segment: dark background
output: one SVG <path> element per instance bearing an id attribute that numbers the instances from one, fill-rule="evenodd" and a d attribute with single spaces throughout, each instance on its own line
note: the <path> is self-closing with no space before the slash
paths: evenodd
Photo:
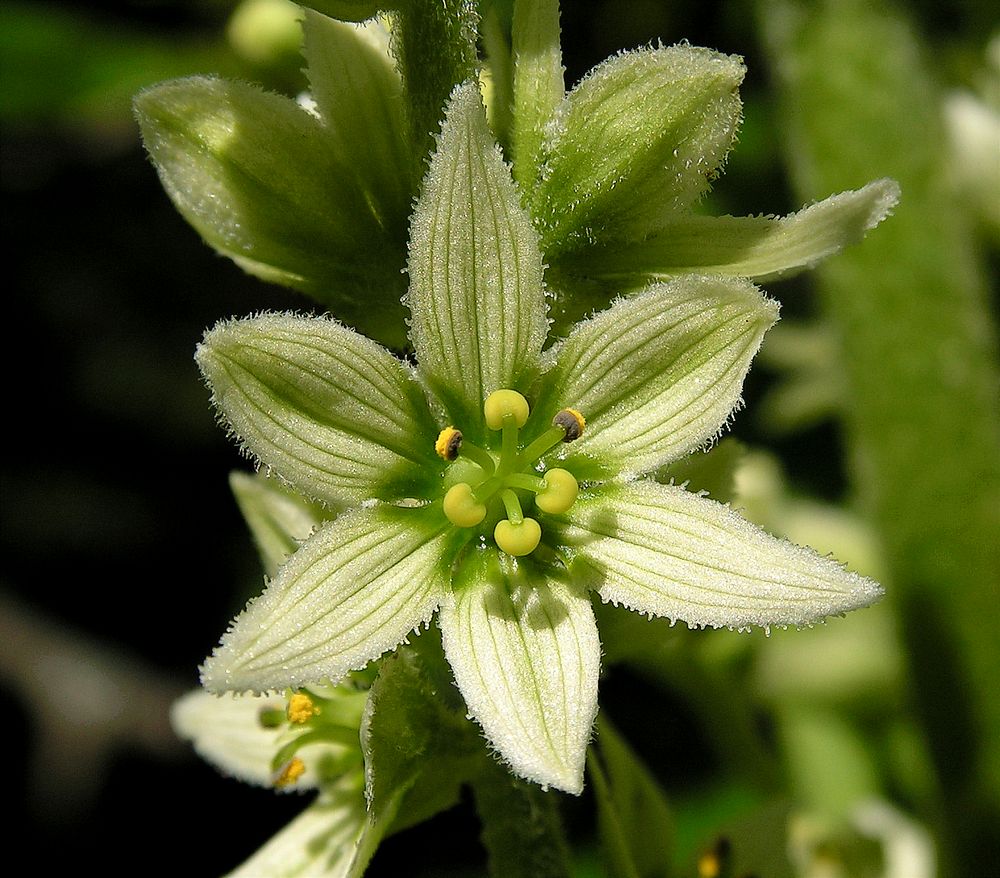
<path id="1" fill-rule="evenodd" d="M 19 814 L 9 836 L 49 873 L 93 863 L 111 873 L 215 875 L 234 867 L 300 809 L 305 801 L 225 780 L 173 739 L 163 713 L 171 698 L 197 684 L 197 667 L 236 610 L 262 584 L 254 552 L 226 483 L 229 470 L 248 466 L 216 424 L 191 354 L 203 331 L 220 318 L 265 309 L 310 309 L 310 302 L 251 278 L 207 248 L 172 208 L 142 150 L 124 101 L 126 93 L 172 73 L 217 72 L 281 83 L 281 73 L 240 68 L 219 42 L 230 7 L 223 2 L 7 3 L 0 19 L 2 237 L 5 255 L 4 432 L 0 589 L 4 666 L 0 695 L 7 776 Z M 717 213 L 785 212 L 793 209 L 771 129 L 766 74 L 747 3 L 729 2 L 674 4 L 645 0 L 567 3 L 563 15 L 567 86 L 609 54 L 654 40 L 690 42 L 744 55 L 748 66 L 745 130 L 714 196 Z M 714 767 L 699 730 L 680 702 L 616 669 L 602 685 L 602 703 L 648 762 L 680 789 L 696 786 Z M 416 874 L 474 874 L 483 867 L 475 817 L 467 806 L 389 842 L 376 859 L 371 875 Z M 736 419 L 735 435 L 777 448 L 797 485 L 834 500 L 843 488 L 838 437 L 830 423 L 779 442 L 763 433 L 751 413 L 770 376 L 758 368 L 748 387 L 749 412 Z M 927 33 L 941 46 L 989 23 L 986 3 L 914 4 Z M 809 311 L 795 281 L 769 287 L 791 316 Z M 127 45 L 138 47 L 113 88 L 114 70 L 93 70 Z M 580 840 L 590 834 L 583 807 L 572 805 L 570 823 Z M 107 669 L 86 688 L 88 666 Z M 35 17 L 47 20 L 52 30 L 24 25 Z"/>

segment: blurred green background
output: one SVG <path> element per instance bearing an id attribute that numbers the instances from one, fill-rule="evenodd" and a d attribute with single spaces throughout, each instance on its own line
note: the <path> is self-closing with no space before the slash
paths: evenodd
<path id="1" fill-rule="evenodd" d="M 768 876 L 882 875 L 912 878 L 931 838 L 940 875 L 1000 875 L 1000 691 L 996 627 L 1000 578 L 1000 421 L 996 340 L 998 244 L 1000 240 L 1000 32 L 994 4 L 972 0 L 914 3 L 566 1 L 562 13 L 567 86 L 618 49 L 682 39 L 744 56 L 748 67 L 743 132 L 708 205 L 713 213 L 780 213 L 883 175 L 899 178 L 904 193 L 895 217 L 819 271 L 766 286 L 782 302 L 784 321 L 766 341 L 729 443 L 712 454 L 738 458 L 735 503 L 770 530 L 830 552 L 887 585 L 881 606 L 806 632 L 689 632 L 602 609 L 605 664 L 601 706 L 663 785 L 674 813 L 676 866 L 655 874 L 695 875 L 695 855 L 723 832 L 733 841 L 738 869 Z M 248 466 L 216 425 L 191 355 L 204 329 L 223 316 L 312 305 L 288 291 L 262 284 L 213 254 L 173 209 L 140 147 L 129 100 L 142 87 L 173 76 L 215 72 L 293 94 L 304 86 L 293 35 L 279 28 L 270 40 L 229 2 L 7 2 L 0 6 L 0 174 L 8 299 L 4 353 L 9 403 L 3 472 L 0 592 L 4 734 L 19 810 L 10 834 L 56 869 L 114 860 L 128 873 L 212 875 L 231 869 L 301 808 L 302 801 L 222 779 L 173 738 L 164 712 L 174 697 L 197 683 L 196 669 L 233 613 L 261 585 L 256 558 L 226 483 L 229 469 Z M 389 841 L 373 863 L 371 875 L 475 875 L 484 869 L 475 815 L 464 806 Z M 594 846 L 590 794 L 565 804 L 583 875 L 602 874 Z"/>

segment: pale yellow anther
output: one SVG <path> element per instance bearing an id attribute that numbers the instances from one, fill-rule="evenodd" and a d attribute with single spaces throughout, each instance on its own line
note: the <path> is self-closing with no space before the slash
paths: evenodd
<path id="1" fill-rule="evenodd" d="M 293 757 L 289 762 L 285 764 L 275 778 L 273 783 L 277 787 L 284 787 L 292 785 L 305 773 L 306 767 L 302 760 L 298 757 Z"/>
<path id="2" fill-rule="evenodd" d="M 539 523 L 533 518 L 523 518 L 521 522 L 515 525 L 510 521 L 505 519 L 498 522 L 494 530 L 494 538 L 498 547 L 507 554 L 514 556 L 526 556 L 535 550 L 540 542 L 541 530 Z"/>
<path id="3" fill-rule="evenodd" d="M 473 494 L 471 486 L 467 483 L 462 482 L 451 487 L 445 495 L 443 502 L 443 510 L 445 515 L 451 523 L 459 527 L 474 527 L 483 521 L 487 511 L 485 505 L 478 501 Z"/>
<path id="4" fill-rule="evenodd" d="M 294 724 L 302 724 L 307 722 L 315 716 L 319 714 L 320 709 L 308 694 L 302 693 L 295 693 L 289 699 L 286 714 L 289 721 Z"/>
<path id="5" fill-rule="evenodd" d="M 506 389 L 502 389 L 491 393 L 484 402 L 484 413 L 487 426 L 493 430 L 500 430 L 503 426 L 504 416 L 513 415 L 515 425 L 519 428 L 524 426 L 527 421 L 530 412 L 528 403 L 524 396 L 517 391 Z"/>
<path id="6" fill-rule="evenodd" d="M 453 426 L 449 426 L 441 430 L 435 444 L 435 450 L 438 455 L 445 460 L 452 461 L 456 459 L 463 440 L 463 434 Z"/>
<path id="7" fill-rule="evenodd" d="M 535 497 L 536 506 L 544 512 L 552 514 L 561 514 L 571 508 L 577 498 L 579 491 L 578 483 L 574 476 L 565 469 L 553 468 L 545 472 L 543 479 L 545 486 Z"/>

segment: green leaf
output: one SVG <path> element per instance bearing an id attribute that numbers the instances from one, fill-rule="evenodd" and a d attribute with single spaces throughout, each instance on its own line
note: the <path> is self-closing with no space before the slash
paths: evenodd
<path id="1" fill-rule="evenodd" d="M 672 856 L 673 823 L 669 807 L 657 782 L 603 713 L 598 720 L 598 743 L 588 752 L 588 765 L 594 784 L 598 810 L 599 829 L 616 878 L 668 878 Z"/>
<path id="2" fill-rule="evenodd" d="M 367 794 L 369 801 L 370 835 L 351 874 L 360 875 L 377 842 L 383 836 L 418 823 L 457 803 L 461 785 L 477 773 L 487 756 L 473 725 L 465 717 L 464 706 L 448 675 L 436 629 L 431 628 L 384 660 L 372 689 L 361 727 L 361 741 L 365 757 Z"/>
<path id="3" fill-rule="evenodd" d="M 283 561 L 297 550 L 300 545 L 329 513 L 261 474 L 253 475 L 234 470 L 229 477 L 230 487 L 256 544 L 266 574 L 272 577 Z"/>
<path id="4" fill-rule="evenodd" d="M 304 494 L 337 506 L 366 500 L 426 497 L 435 488 L 441 461 L 434 456 L 433 442 L 438 430 L 429 413 L 421 390 L 405 366 L 372 341 L 330 320 L 273 314 L 245 320 L 222 322 L 207 333 L 195 356 L 213 392 L 213 399 L 223 417 L 243 441 L 245 449 Z"/>
<path id="5" fill-rule="evenodd" d="M 514 84 L 513 171 L 515 180 L 529 192 L 539 178 L 544 131 L 564 96 L 564 83 L 560 41 L 559 8 L 558 0 L 516 0 L 513 13 L 512 48 L 514 59 Z"/>
<path id="6" fill-rule="evenodd" d="M 262 691 L 302 686 L 328 679 L 336 680 L 398 645 L 413 630 L 430 619 L 448 583 L 441 569 L 441 557 L 447 539 L 440 510 L 381 506 L 348 512 L 321 528 L 280 569 L 265 591 L 239 615 L 202 668 L 202 682 L 209 691 Z"/>
<path id="7" fill-rule="evenodd" d="M 495 878 L 567 878 L 571 875 L 569 854 L 560 818 L 556 793 L 542 791 L 536 786 L 513 777 L 501 766 L 492 761 L 485 765 L 472 783 L 476 806 L 482 825 L 482 841 L 488 852 L 489 874 Z"/>
<path id="8" fill-rule="evenodd" d="M 691 626 L 743 628 L 751 626 L 805 625 L 873 603 L 883 594 L 879 585 L 810 550 L 776 538 L 755 527 L 727 507 L 674 486 L 642 481 L 627 485 L 609 486 L 582 494 L 569 512 L 548 518 L 548 527 L 558 532 L 558 542 L 574 547 L 570 568 L 575 577 L 599 591 L 602 599 L 641 612 L 685 621 Z"/>
<path id="9" fill-rule="evenodd" d="M 254 275 L 307 292 L 352 325 L 394 344 L 405 344 L 403 313 L 400 306 L 402 250 L 383 230 L 351 172 L 337 157 L 324 124 L 289 99 L 244 84 L 202 77 L 164 82 L 139 94 L 134 104 L 145 143 L 166 190 L 180 212 L 211 246 Z"/>
<path id="10" fill-rule="evenodd" d="M 347 878 L 355 851 L 367 829 L 364 798 L 358 776 L 352 775 L 345 778 L 329 789 L 237 869 L 228 874 L 227 878 L 298 878 L 303 875 L 312 878 Z"/>
<path id="11" fill-rule="evenodd" d="M 502 388 L 523 389 L 537 371 L 537 359 L 547 332 L 542 284 L 542 265 L 536 235 L 520 204 L 509 170 L 490 134 L 476 83 L 468 82 L 455 90 L 412 223 L 409 269 L 411 284 L 407 302 L 412 312 L 411 333 L 421 373 L 464 431 L 483 423 L 482 402 L 489 393 Z"/>
<path id="12" fill-rule="evenodd" d="M 540 184 L 531 193 L 532 212 L 538 221 L 547 258 L 552 259 L 599 239 L 615 240 L 642 237 L 673 211 L 688 206 L 707 190 L 709 179 L 718 169 L 733 140 L 742 110 L 737 90 L 745 72 L 741 59 L 704 49 L 681 45 L 619 54 L 598 66 L 566 97 L 547 133 Z"/>
<path id="13" fill-rule="evenodd" d="M 410 158 L 402 98 L 402 83 L 389 52 L 389 33 L 380 23 L 373 22 L 363 27 L 346 24 L 306 9 L 303 25 L 305 55 L 312 96 L 326 126 L 331 148 L 343 166 L 353 171 L 359 188 L 369 200 L 386 235 L 403 247 L 407 236 L 407 224 L 416 183 Z"/>
<path id="14" fill-rule="evenodd" d="M 666 285 L 657 285 L 579 325 L 554 354 L 555 366 L 541 378 L 536 411 L 540 419 L 567 405 L 581 412 L 588 422 L 582 437 L 559 451 L 577 477 L 622 478 L 649 471 L 682 457 L 718 435 L 739 402 L 743 381 L 766 330 L 776 321 L 778 306 L 746 280 L 687 277 Z"/>
<path id="15" fill-rule="evenodd" d="M 713 217 L 684 213 L 669 218 L 646 239 L 599 245 L 579 253 L 568 266 L 568 271 L 599 279 L 618 289 L 638 286 L 651 279 L 661 279 L 688 273 L 752 277 L 762 281 L 814 266 L 817 262 L 864 238 L 865 234 L 886 218 L 899 199 L 899 186 L 892 180 L 878 180 L 856 191 L 842 192 L 785 217 Z"/>
<path id="16" fill-rule="evenodd" d="M 517 561 L 493 552 L 481 552 L 469 558 L 454 579 L 454 590 L 444 597 L 439 618 L 445 652 L 471 715 L 481 724 L 487 738 L 517 774 L 540 785 L 578 794 L 582 791 L 585 754 L 596 710 L 600 649 L 593 613 L 587 595 L 573 584 L 542 573 L 526 560 Z"/>

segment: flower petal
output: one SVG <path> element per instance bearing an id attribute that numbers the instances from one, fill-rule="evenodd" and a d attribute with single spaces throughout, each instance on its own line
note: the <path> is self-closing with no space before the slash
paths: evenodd
<path id="1" fill-rule="evenodd" d="M 541 182 L 531 193 L 532 212 L 538 220 L 548 261 L 607 237 L 618 240 L 645 236 L 669 212 L 693 203 L 708 187 L 708 179 L 719 167 L 734 138 L 742 112 L 738 89 L 745 72 L 741 59 L 686 44 L 622 53 L 594 68 L 567 96 L 549 128 L 543 155 Z"/>
<path id="2" fill-rule="evenodd" d="M 236 870 L 228 874 L 227 878 L 290 878 L 304 876 L 311 878 L 346 878 L 350 875 L 355 853 L 368 829 L 363 791 L 356 777 L 345 777 L 280 831 Z"/>
<path id="3" fill-rule="evenodd" d="M 267 576 L 273 576 L 282 562 L 297 550 L 299 546 L 315 529 L 323 517 L 333 517 L 329 514 L 323 515 L 324 510 L 261 474 L 253 475 L 234 470 L 229 477 L 230 487 L 254 540 Z"/>
<path id="4" fill-rule="evenodd" d="M 429 414 L 423 392 L 402 364 L 373 342 L 331 320 L 274 314 L 246 320 L 224 321 L 208 332 L 195 355 L 220 411 L 245 444 L 245 448 L 301 492 L 332 504 L 355 503 L 375 497 L 394 499 L 422 495 L 438 464 L 432 451 L 437 429 Z"/>
<path id="5" fill-rule="evenodd" d="M 253 275 L 306 292 L 352 324 L 393 344 L 404 344 L 400 244 L 385 234 L 352 172 L 337 159 L 324 125 L 291 100 L 245 84 L 204 77 L 196 77 L 159 84 L 139 94 L 134 104 L 146 147 L 172 201 L 208 244 Z"/>
<path id="6" fill-rule="evenodd" d="M 551 517 L 549 527 L 558 533 L 559 541 L 574 548 L 571 571 L 587 580 L 606 602 L 620 603 L 637 611 L 687 622 L 691 626 L 732 627 L 808 624 L 873 603 L 884 593 L 877 583 L 844 569 L 840 564 L 813 551 L 776 538 L 755 527 L 727 507 L 674 486 L 643 482 L 610 486 L 580 498 L 557 526 Z"/>
<path id="7" fill-rule="evenodd" d="M 778 306 L 746 280 L 691 276 L 655 286 L 580 324 L 555 353 L 555 366 L 541 378 L 536 411 L 543 420 L 565 405 L 582 412 L 588 423 L 583 437 L 560 451 L 578 478 L 603 478 L 647 472 L 684 455 L 718 435 L 740 398 L 741 386 L 764 334 L 777 318 Z"/>
<path id="8" fill-rule="evenodd" d="M 240 696 L 228 693 L 219 697 L 200 689 L 190 692 L 176 701 L 171 707 L 171 723 L 179 738 L 191 741 L 198 755 L 226 774 L 259 786 L 271 786 L 273 782 L 272 760 L 280 747 L 283 728 L 266 728 L 260 721 L 261 712 L 268 709 L 284 711 L 286 702 L 281 695 Z M 315 787 L 319 774 L 308 770 L 295 785 L 296 791 Z M 316 752 L 316 748 L 305 746 L 300 754 L 305 761 Z"/>
<path id="9" fill-rule="evenodd" d="M 489 131 L 476 83 L 467 83 L 454 90 L 441 133 L 412 222 L 409 269 L 411 284 L 407 301 L 412 313 L 411 334 L 421 372 L 464 431 L 482 423 L 482 402 L 489 393 L 502 388 L 523 389 L 537 371 L 537 359 L 547 332 L 542 284 L 542 264 L 537 239 L 502 156 Z"/>
<path id="10" fill-rule="evenodd" d="M 304 44 L 303 48 L 312 95 L 326 126 L 332 149 L 345 166 L 351 169 L 361 190 L 367 194 L 382 224 L 390 233 L 397 232 L 401 247 L 406 238 L 407 222 L 411 208 L 413 165 L 408 152 L 402 95 L 402 82 L 389 53 L 388 31 L 377 21 L 361 26 L 344 23 L 305 8 L 303 23 Z"/>
<path id="11" fill-rule="evenodd" d="M 399 644 L 415 627 L 429 620 L 440 601 L 448 580 L 442 570 L 442 555 L 447 536 L 439 509 L 382 507 L 353 510 L 321 528 L 281 568 L 264 593 L 238 616 L 202 669 L 202 682 L 209 691 L 265 691 L 305 685 L 326 679 L 335 680 Z"/>
<path id="12" fill-rule="evenodd" d="M 809 267 L 859 240 L 888 216 L 900 197 L 898 183 L 884 178 L 855 191 L 842 192 L 785 217 L 712 217 L 687 213 L 671 218 L 646 240 L 614 243 L 582 251 L 567 268 L 572 273 L 618 285 L 617 289 L 691 272 L 769 279 Z"/>
<path id="13" fill-rule="evenodd" d="M 471 714 L 482 726 L 487 738 L 518 774 L 534 782 L 576 794 L 582 790 L 585 753 L 596 711 L 600 647 L 592 609 L 586 595 L 571 583 L 543 575 L 529 562 L 498 559 L 496 553 L 484 552 L 469 560 L 455 587 L 442 602 L 440 621 L 445 652 Z"/>

